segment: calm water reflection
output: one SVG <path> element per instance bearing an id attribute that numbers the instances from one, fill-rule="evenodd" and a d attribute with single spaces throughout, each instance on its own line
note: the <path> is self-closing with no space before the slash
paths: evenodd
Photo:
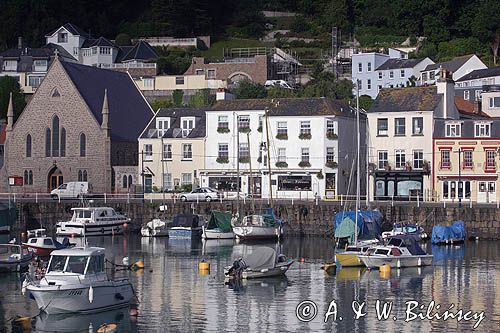
<path id="1" fill-rule="evenodd" d="M 131 318 L 127 309 L 86 316 L 38 316 L 34 322 L 35 331 L 94 331 L 104 322 L 118 323 L 121 332 L 205 331 L 209 332 L 284 331 L 337 331 L 370 332 L 381 330 L 393 332 L 448 332 L 469 330 L 476 322 L 438 321 L 420 321 L 404 322 L 407 301 L 414 300 L 426 305 L 432 300 L 442 305 L 443 311 L 452 303 L 458 308 L 475 311 L 485 311 L 485 318 L 478 331 L 500 331 L 500 272 L 498 255 L 500 248 L 497 242 L 469 242 L 465 246 L 445 247 L 427 247 L 435 256 L 434 266 L 423 269 L 393 270 L 390 277 L 382 277 L 379 272 L 356 269 L 341 269 L 336 276 L 329 276 L 319 269 L 320 263 L 332 258 L 331 240 L 310 238 L 288 238 L 281 244 L 237 244 L 232 241 L 187 241 L 164 239 L 142 239 L 138 237 L 89 238 L 90 245 L 106 246 L 107 257 L 119 264 L 124 256 L 130 257 L 130 262 L 140 259 L 145 260 L 146 270 L 136 272 L 117 272 L 116 274 L 130 276 L 139 300 L 139 317 Z M 264 246 L 274 247 L 297 261 L 284 278 L 244 282 L 236 285 L 225 285 L 223 279 L 223 267 L 230 264 L 232 255 L 241 251 L 243 246 Z M 10 328 L 10 319 L 17 315 L 37 316 L 35 302 L 23 297 L 20 290 L 20 277 L 14 274 L 0 275 L 0 321 L 3 327 Z M 303 300 L 311 300 L 317 305 L 318 316 L 310 322 L 300 322 L 296 317 L 296 305 Z M 374 304 L 378 300 L 394 303 L 390 318 L 385 321 L 377 321 Z M 324 316 L 332 299 L 336 300 L 342 320 L 323 322 Z M 351 303 L 354 299 L 365 303 L 366 316 L 354 321 Z M 211 263 L 210 275 L 199 275 L 198 263 L 203 257 Z M 305 262 L 300 264 L 300 258 L 305 258 Z"/>

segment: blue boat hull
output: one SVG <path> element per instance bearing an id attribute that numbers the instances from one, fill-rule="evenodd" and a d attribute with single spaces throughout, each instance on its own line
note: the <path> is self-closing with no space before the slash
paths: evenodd
<path id="1" fill-rule="evenodd" d="M 168 234 L 169 238 L 201 238 L 202 233 L 202 229 L 200 228 L 194 228 L 178 227 L 175 227 L 168 229 Z"/>

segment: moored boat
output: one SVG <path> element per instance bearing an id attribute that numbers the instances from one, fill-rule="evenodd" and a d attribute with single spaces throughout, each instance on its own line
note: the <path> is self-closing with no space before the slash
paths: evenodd
<path id="1" fill-rule="evenodd" d="M 141 228 L 141 235 L 144 237 L 155 237 L 168 236 L 168 222 L 158 218 L 149 221 L 149 222 Z"/>
<path id="2" fill-rule="evenodd" d="M 359 255 L 359 259 L 363 262 L 366 267 L 371 268 L 378 268 L 383 265 L 388 265 L 393 268 L 416 267 L 432 265 L 433 255 L 429 255 L 421 248 L 416 240 L 412 237 L 401 235 L 390 237 L 387 245 L 377 246 L 370 249 L 367 254 Z"/>
<path id="3" fill-rule="evenodd" d="M 212 210 L 211 212 L 209 220 L 206 226 L 202 226 L 202 239 L 231 239 L 235 237 L 235 235 L 232 230 L 231 221 L 231 213 Z"/>
<path id="4" fill-rule="evenodd" d="M 250 252 L 243 256 L 238 258 L 234 261 L 232 266 L 228 266 L 224 268 L 224 273 L 226 278 L 233 279 L 250 279 L 270 277 L 283 276 L 293 263 L 294 261 L 282 254 L 278 254 L 273 248 L 264 246 L 260 247 L 254 248 Z"/>
<path id="5" fill-rule="evenodd" d="M 466 237 L 464 221 L 456 221 L 450 226 L 434 226 L 432 232 L 432 236 L 431 238 L 432 244 L 438 245 L 442 245 L 455 244 L 464 242 Z"/>
<path id="6" fill-rule="evenodd" d="M 417 241 L 426 240 L 428 237 L 425 231 L 422 227 L 417 225 L 418 224 L 394 223 L 392 231 L 387 231 L 382 233 L 382 238 L 385 240 L 393 236 L 400 235 L 405 235 L 413 237 Z"/>
<path id="7" fill-rule="evenodd" d="M 169 238 L 197 238 L 201 237 L 202 231 L 202 226 L 203 222 L 199 220 L 202 219 L 199 215 L 191 214 L 179 214 L 174 217 L 171 227 L 168 230 L 168 234 Z"/>
<path id="8" fill-rule="evenodd" d="M 257 214 L 245 216 L 240 222 L 238 219 L 233 218 L 232 223 L 234 234 L 240 239 L 268 239 L 279 238 L 283 236 L 283 222 L 281 219 L 277 218 L 272 207 L 264 210 L 261 214 Z"/>
<path id="9" fill-rule="evenodd" d="M 360 241 L 356 244 L 347 246 L 344 252 L 335 252 L 336 259 L 342 267 L 352 267 L 365 266 L 359 258 L 359 256 L 364 254 L 372 247 L 380 243 L 375 239 L 373 240 Z"/>
<path id="10" fill-rule="evenodd" d="M 33 257 L 33 254 L 28 251 L 26 247 L 18 244 L 0 244 L 0 272 L 16 272 L 23 271 L 27 269 L 29 264 Z"/>
<path id="11" fill-rule="evenodd" d="M 89 236 L 114 235 L 123 233 L 125 223 L 130 223 L 130 219 L 123 215 L 117 213 L 113 208 L 107 207 L 87 207 L 83 208 L 72 208 L 73 215 L 71 220 L 58 222 L 56 232 L 57 236 L 73 236 L 78 237 Z"/>
<path id="12" fill-rule="evenodd" d="M 121 307 L 128 304 L 133 296 L 133 289 L 128 279 L 111 280 L 105 272 L 105 265 L 104 248 L 90 247 L 78 247 L 53 251 L 48 265 L 47 272 L 42 280 L 25 280 L 23 285 L 35 300 L 40 310 L 49 314 L 78 312 L 79 313 L 88 313 Z"/>
<path id="13" fill-rule="evenodd" d="M 71 246 L 70 242 L 69 242 L 68 238 L 64 238 L 62 243 L 58 242 L 55 238 L 51 237 L 32 237 L 34 238 L 29 238 L 27 242 L 22 244 L 29 249 L 27 250 L 37 256 L 42 256 L 42 257 L 50 255 L 52 251 L 66 248 Z"/>

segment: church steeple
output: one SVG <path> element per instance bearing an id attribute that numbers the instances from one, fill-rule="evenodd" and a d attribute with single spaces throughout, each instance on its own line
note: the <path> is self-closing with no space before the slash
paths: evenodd
<path id="1" fill-rule="evenodd" d="M 110 127 L 109 126 L 109 110 L 107 93 L 107 89 L 105 89 L 103 102 L 102 111 L 102 120 L 101 129 L 105 131 L 106 131 L 107 136 L 109 136 Z"/>

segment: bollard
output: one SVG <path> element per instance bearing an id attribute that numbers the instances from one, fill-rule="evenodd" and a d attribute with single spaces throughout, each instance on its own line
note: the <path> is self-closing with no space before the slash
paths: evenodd
<path id="1" fill-rule="evenodd" d="M 58 194 L 58 202 L 61 203 L 61 198 Z"/>
<path id="2" fill-rule="evenodd" d="M 343 196 L 341 193 L 340 198 L 340 203 L 342 207 L 343 205 Z"/>
<path id="3" fill-rule="evenodd" d="M 469 205 L 471 209 L 473 207 L 472 200 L 469 201 L 470 204 Z"/>
<path id="4" fill-rule="evenodd" d="M 420 207 L 420 202 L 419 195 L 417 195 L 417 207 Z"/>
<path id="5" fill-rule="evenodd" d="M 13 193 L 13 200 L 15 204 L 16 202 L 16 193 Z"/>
<path id="6" fill-rule="evenodd" d="M 107 196 L 105 192 L 104 195 L 104 203 L 107 203 Z"/>
<path id="7" fill-rule="evenodd" d="M 35 194 L 36 203 L 38 203 L 38 193 Z"/>
<path id="8" fill-rule="evenodd" d="M 292 196 L 291 203 L 293 207 L 294 204 L 294 199 Z"/>
<path id="9" fill-rule="evenodd" d="M 391 198 L 391 206 L 394 207 L 394 195 L 392 195 Z"/>
<path id="10" fill-rule="evenodd" d="M 127 203 L 130 204 L 130 193 L 127 193 Z"/>
<path id="11" fill-rule="evenodd" d="M 150 196 L 150 201 L 151 205 L 153 202 L 153 198 L 154 197 Z"/>
<path id="12" fill-rule="evenodd" d="M 447 201 L 443 200 L 443 207 L 446 208 L 446 202 Z"/>

